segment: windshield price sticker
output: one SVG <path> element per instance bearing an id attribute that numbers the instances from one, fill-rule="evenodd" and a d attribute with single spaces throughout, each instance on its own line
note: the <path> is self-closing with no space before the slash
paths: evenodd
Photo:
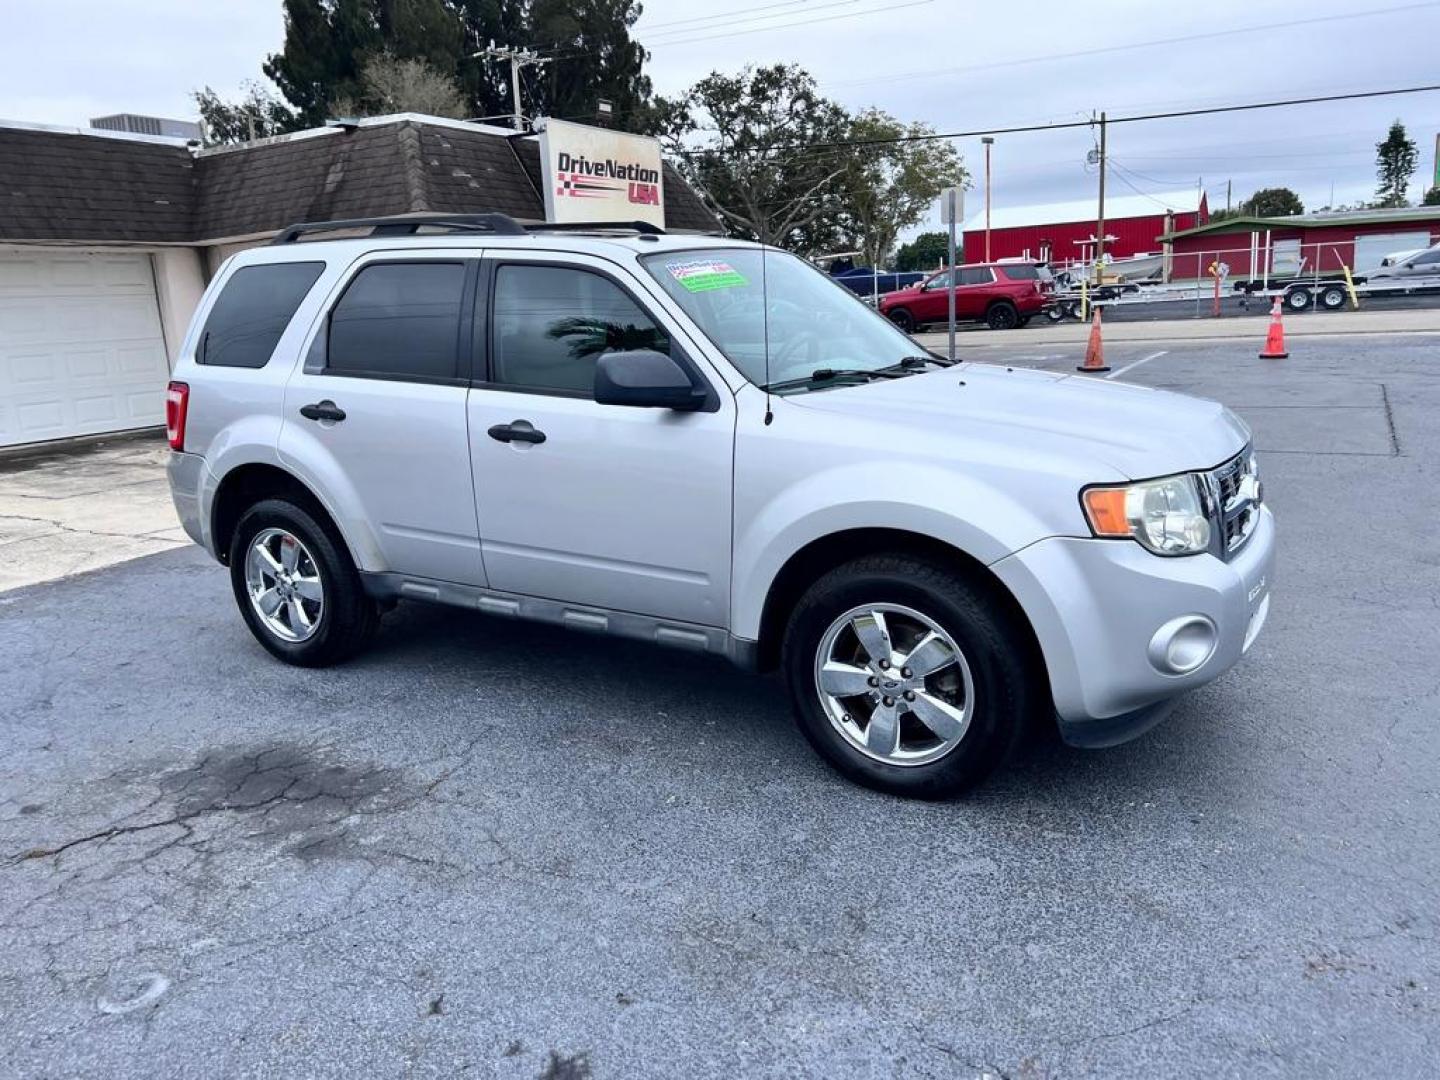
<path id="1" fill-rule="evenodd" d="M 722 261 L 706 260 L 706 261 L 666 264 L 667 271 L 689 292 L 700 292 L 744 286 L 750 284 L 746 278 L 727 263 Z"/>

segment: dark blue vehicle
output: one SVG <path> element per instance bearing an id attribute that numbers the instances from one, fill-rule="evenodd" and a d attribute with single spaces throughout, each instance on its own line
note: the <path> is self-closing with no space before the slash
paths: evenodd
<path id="1" fill-rule="evenodd" d="M 835 281 L 861 297 L 887 293 L 910 286 L 925 279 L 929 274 L 922 272 L 875 272 L 871 267 L 855 267 L 842 260 L 831 266 L 831 276 Z"/>

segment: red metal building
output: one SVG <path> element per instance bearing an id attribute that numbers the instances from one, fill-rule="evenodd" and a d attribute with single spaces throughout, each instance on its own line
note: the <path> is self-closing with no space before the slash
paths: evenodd
<path id="1" fill-rule="evenodd" d="M 1187 229 L 1178 228 L 1166 238 L 1172 244 L 1171 280 L 1205 278 L 1212 263 L 1224 262 L 1232 278 L 1258 277 L 1265 274 L 1339 273 L 1344 266 L 1359 274 L 1375 269 L 1386 255 L 1427 248 L 1440 241 L 1440 206 L 1336 212 L 1268 218 L 1242 216 Z"/>
<path id="2" fill-rule="evenodd" d="M 1029 257 L 1059 265 L 1092 259 L 1098 200 L 1091 199 L 1024 207 L 991 209 L 988 255 L 986 249 L 985 215 L 983 209 L 964 223 L 964 257 L 967 262 Z M 1106 196 L 1106 254 L 1115 259 L 1160 252 L 1160 235 L 1204 225 L 1210 218 L 1204 193 L 1192 189 L 1145 195 L 1120 195 Z"/>

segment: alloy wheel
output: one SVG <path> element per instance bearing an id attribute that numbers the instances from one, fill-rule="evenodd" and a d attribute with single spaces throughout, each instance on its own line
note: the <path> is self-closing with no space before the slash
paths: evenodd
<path id="1" fill-rule="evenodd" d="M 253 610 L 270 632 L 286 642 L 302 642 L 312 637 L 318 628 L 324 608 L 324 592 L 317 564 L 306 546 L 293 534 L 283 529 L 272 527 L 260 531 L 252 541 L 247 552 L 245 566 L 246 588 Z"/>
<path id="2" fill-rule="evenodd" d="M 820 702 L 833 728 L 853 747 L 871 758 L 891 765 L 916 766 L 934 762 L 954 750 L 964 738 L 973 716 L 975 699 L 974 682 L 968 662 L 955 641 L 938 623 L 914 609 L 894 604 L 872 604 L 853 608 L 835 619 L 820 640 L 816 655 L 814 678 Z"/>

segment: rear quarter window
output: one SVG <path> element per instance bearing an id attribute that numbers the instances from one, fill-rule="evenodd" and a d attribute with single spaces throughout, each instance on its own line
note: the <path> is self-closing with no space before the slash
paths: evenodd
<path id="1" fill-rule="evenodd" d="M 226 281 L 210 312 L 196 349 L 196 362 L 204 365 L 259 369 L 268 363 L 279 340 L 302 301 L 325 268 L 325 262 L 257 264 L 239 269 Z"/>
<path id="2" fill-rule="evenodd" d="M 1042 276 L 1036 267 L 1024 264 L 1015 265 L 1007 264 L 1000 267 L 1001 271 L 1006 278 L 1013 281 L 1040 280 Z"/>

